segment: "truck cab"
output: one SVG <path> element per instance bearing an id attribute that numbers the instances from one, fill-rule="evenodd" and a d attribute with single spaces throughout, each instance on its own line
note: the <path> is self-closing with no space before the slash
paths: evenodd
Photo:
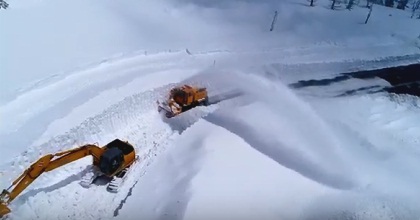
<path id="1" fill-rule="evenodd" d="M 206 88 L 194 88 L 190 86 L 186 85 L 183 86 L 179 88 L 175 88 L 171 90 L 171 96 L 170 98 L 174 100 L 178 105 L 183 106 L 189 106 L 191 105 L 196 106 L 203 103 L 208 101 L 207 92 Z"/>

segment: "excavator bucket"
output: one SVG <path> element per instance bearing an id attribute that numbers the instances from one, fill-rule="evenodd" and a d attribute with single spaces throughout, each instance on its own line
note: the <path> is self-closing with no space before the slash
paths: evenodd
<path id="1" fill-rule="evenodd" d="M 6 204 L 0 204 L 0 218 L 1 218 L 11 212 L 11 211 L 7 206 Z"/>
<path id="2" fill-rule="evenodd" d="M 11 212 L 11 211 L 7 206 L 7 202 L 9 198 L 10 194 L 10 192 L 4 189 L 0 195 L 0 218 L 1 218 Z"/>

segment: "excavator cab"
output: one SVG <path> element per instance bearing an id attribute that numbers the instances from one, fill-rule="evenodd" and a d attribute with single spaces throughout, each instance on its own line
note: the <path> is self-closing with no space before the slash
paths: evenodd
<path id="1" fill-rule="evenodd" d="M 177 104 L 182 105 L 187 103 L 187 100 L 188 96 L 187 92 L 178 88 L 174 88 L 176 89 L 172 89 L 171 92 L 170 99 L 173 99 Z"/>
<path id="2" fill-rule="evenodd" d="M 102 173 L 108 176 L 113 176 L 118 170 L 124 162 L 125 161 L 125 157 L 128 157 L 134 150 L 133 146 L 126 142 L 124 142 L 118 139 L 116 139 L 106 145 L 105 146 L 105 150 L 104 152 L 101 156 L 99 160 L 99 168 Z M 134 159 L 130 157 L 129 160 L 130 160 Z"/>
<path id="3" fill-rule="evenodd" d="M 110 175 L 117 171 L 120 166 L 123 162 L 124 160 L 124 156 L 119 148 L 112 148 L 107 150 L 106 150 L 100 159 L 99 166 L 100 171 L 106 175 Z"/>

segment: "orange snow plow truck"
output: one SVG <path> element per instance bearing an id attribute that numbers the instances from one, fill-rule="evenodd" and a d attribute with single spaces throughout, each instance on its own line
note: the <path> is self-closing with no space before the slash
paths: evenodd
<path id="1" fill-rule="evenodd" d="M 187 85 L 182 86 L 171 89 L 167 100 L 163 102 L 157 101 L 158 107 L 158 112 L 165 112 L 165 116 L 168 118 L 171 118 L 189 110 L 195 107 L 202 105 L 206 106 L 209 105 L 209 100 L 206 88 L 202 87 L 195 87 Z"/>
<path id="2" fill-rule="evenodd" d="M 134 148 L 130 143 L 116 139 L 102 147 L 95 145 L 89 144 L 73 149 L 53 154 L 49 154 L 42 157 L 35 162 L 16 179 L 9 188 L 4 190 L 0 195 L 0 218 L 11 212 L 8 206 L 13 200 L 44 172 L 48 172 L 67 164 L 90 155 L 93 157 L 93 164 L 92 169 L 85 174 L 80 182 L 82 186 L 87 188 L 93 183 L 96 178 L 101 176 L 108 177 L 110 180 L 107 187 L 108 191 L 117 192 L 124 180 L 133 164 L 138 160 L 138 156 L 136 156 Z"/>

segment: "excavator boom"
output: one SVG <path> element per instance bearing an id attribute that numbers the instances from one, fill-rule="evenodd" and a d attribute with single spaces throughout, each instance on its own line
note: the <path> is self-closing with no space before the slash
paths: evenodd
<path id="1" fill-rule="evenodd" d="M 51 171 L 57 168 L 67 164 L 75 161 L 89 155 L 93 156 L 95 160 L 99 160 L 99 157 L 103 154 L 103 149 L 95 145 L 85 145 L 75 149 L 54 154 L 49 154 L 42 157 L 35 162 L 18 177 L 7 190 L 5 189 L 0 195 L 0 217 L 10 213 L 10 209 L 6 206 L 13 200 L 24 190 L 36 179 L 43 173 Z"/>

